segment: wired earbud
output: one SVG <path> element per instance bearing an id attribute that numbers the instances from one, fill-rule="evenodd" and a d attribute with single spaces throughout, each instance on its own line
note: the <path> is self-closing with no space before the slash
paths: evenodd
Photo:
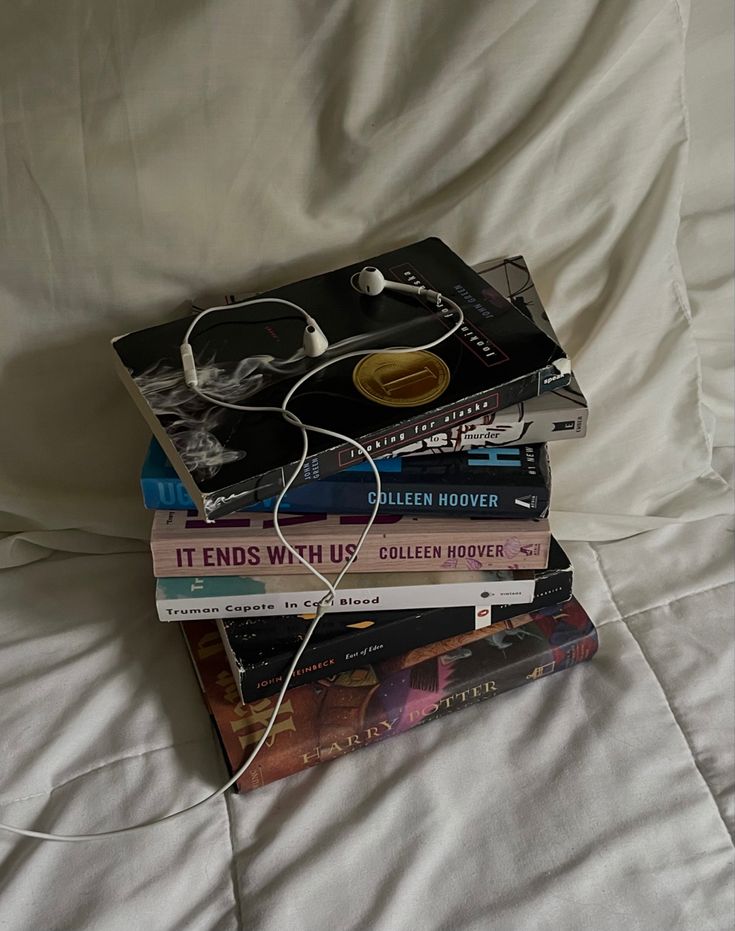
<path id="1" fill-rule="evenodd" d="M 191 342 L 192 334 L 203 318 L 211 313 L 265 303 L 280 304 L 298 312 L 305 320 L 302 348 L 288 358 L 277 360 L 271 355 L 256 355 L 248 358 L 263 371 L 273 370 L 277 366 L 279 371 L 283 373 L 283 367 L 307 358 L 320 358 L 330 347 L 330 343 L 315 319 L 299 305 L 281 298 L 261 298 L 255 297 L 231 304 L 214 306 L 201 311 L 191 321 L 180 346 L 182 365 L 186 384 L 199 394 L 199 379 Z M 439 307 L 444 302 L 456 313 L 462 313 L 458 306 L 433 289 L 387 280 L 380 270 L 372 266 L 367 266 L 350 278 L 350 285 L 359 293 L 370 297 L 378 296 L 386 290 L 412 295 L 432 301 Z M 210 398 L 211 402 L 226 405 L 221 401 L 217 402 Z"/>
<path id="2" fill-rule="evenodd" d="M 157 818 L 120 828 L 89 834 L 57 834 L 31 830 L 0 823 L 0 829 L 21 836 L 60 842 L 83 842 L 121 835 L 168 822 L 195 810 L 222 795 L 241 778 L 269 738 L 293 676 L 319 622 L 332 605 L 338 588 L 357 557 L 376 519 L 380 506 L 382 486 L 381 475 L 372 456 L 358 440 L 336 431 L 305 423 L 287 407 L 297 391 L 311 378 L 328 367 L 345 359 L 365 356 L 375 353 L 401 353 L 431 349 L 451 337 L 464 323 L 463 310 L 453 301 L 430 289 L 386 280 L 378 268 L 367 267 L 350 279 L 352 287 L 365 295 L 376 296 L 386 289 L 427 298 L 434 302 L 442 315 L 453 314 L 457 319 L 438 337 L 421 345 L 351 350 L 319 361 L 314 367 L 299 376 L 287 391 L 280 406 L 249 405 L 230 402 L 202 390 L 190 341 L 192 334 L 200 320 L 207 314 L 260 303 L 283 304 L 299 312 L 306 322 L 302 348 L 287 360 L 276 360 L 271 356 L 255 356 L 263 365 L 286 364 L 308 357 L 319 358 L 331 346 L 314 319 L 302 307 L 281 298 L 255 298 L 202 310 L 191 322 L 180 346 L 183 374 L 186 384 L 198 396 L 213 405 L 244 412 L 271 412 L 280 414 L 286 422 L 298 428 L 302 437 L 302 451 L 293 471 L 276 499 L 273 512 L 273 525 L 279 539 L 292 556 L 325 586 L 325 595 L 318 604 L 315 616 L 305 634 L 285 675 L 266 726 L 246 759 L 225 784 L 195 803 Z M 280 528 L 279 513 L 283 499 L 303 469 L 309 452 L 308 432 L 317 433 L 350 445 L 365 459 L 375 478 L 375 502 L 351 554 L 332 583 L 289 543 Z"/>
<path id="3" fill-rule="evenodd" d="M 309 317 L 307 325 L 304 332 L 303 345 L 303 351 L 305 356 L 312 358 L 316 358 L 324 354 L 329 346 L 328 340 L 321 329 L 315 321 Z"/>
<path id="4" fill-rule="evenodd" d="M 374 267 L 366 266 L 358 273 L 352 276 L 350 282 L 353 289 L 364 295 L 377 296 L 385 290 L 389 290 L 411 294 L 421 297 L 425 297 L 435 302 L 438 306 L 442 301 L 442 296 L 436 291 L 420 286 L 411 285 L 386 279 L 380 270 Z"/>
<path id="5" fill-rule="evenodd" d="M 180 351 L 185 381 L 192 390 L 196 390 L 199 382 L 198 375 L 190 340 L 195 329 L 204 317 L 211 313 L 264 303 L 284 305 L 298 312 L 305 320 L 302 348 L 290 357 L 278 362 L 285 364 L 298 361 L 304 358 L 316 358 L 324 354 L 329 346 L 328 340 L 315 319 L 297 304 L 284 299 L 272 297 L 270 298 L 252 298 L 231 304 L 214 306 L 201 311 L 194 317 L 187 330 L 180 346 Z M 266 365 L 276 361 L 273 356 L 259 355 L 250 358 Z"/>

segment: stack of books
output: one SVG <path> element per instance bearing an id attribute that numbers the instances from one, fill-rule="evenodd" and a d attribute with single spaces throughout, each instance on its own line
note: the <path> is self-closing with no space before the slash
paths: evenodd
<path id="1" fill-rule="evenodd" d="M 237 785 L 244 792 L 532 682 L 593 657 L 597 646 L 596 628 L 572 594 L 572 565 L 548 526 L 551 480 L 547 442 L 585 436 L 588 405 L 552 330 L 523 257 L 513 257 L 474 273 L 439 240 L 432 239 L 268 293 L 306 306 L 331 339 L 374 340 L 375 352 L 399 341 L 408 345 L 427 342 L 427 325 L 440 326 L 434 309 L 401 294 L 366 299 L 349 288 L 350 277 L 365 263 L 383 269 L 387 277 L 437 289 L 459 303 L 466 315 L 462 329 L 428 353 L 407 353 L 406 367 L 375 384 L 362 381 L 356 359 L 343 360 L 306 383 L 293 408 L 302 420 L 356 436 L 375 458 L 381 475 L 380 508 L 374 527 L 303 653 L 268 741 Z M 189 391 L 181 378 L 178 347 L 189 318 L 118 338 L 113 344 L 124 380 L 155 432 L 140 478 L 145 505 L 154 511 L 151 542 L 159 619 L 179 623 L 230 767 L 234 771 L 263 733 L 291 662 L 326 590 L 285 547 L 275 532 L 272 509 L 298 458 L 299 435 L 275 414 L 237 412 L 207 405 Z M 353 448 L 324 439 L 316 443 L 280 508 L 280 527 L 293 547 L 331 580 L 349 557 L 376 501 L 375 475 Z M 230 308 L 210 317 L 195 348 L 199 367 L 211 374 L 210 393 L 237 401 L 238 368 L 243 358 L 278 344 L 286 355 L 301 326 L 262 304 Z M 250 404 L 277 404 L 294 378 L 271 382 Z"/>

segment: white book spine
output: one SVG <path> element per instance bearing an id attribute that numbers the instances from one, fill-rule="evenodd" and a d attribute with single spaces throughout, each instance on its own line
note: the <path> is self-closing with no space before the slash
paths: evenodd
<path id="1" fill-rule="evenodd" d="M 588 416 L 588 407 L 552 395 L 533 399 L 498 412 L 492 419 L 492 423 L 486 423 L 483 418 L 450 428 L 397 450 L 390 454 L 390 458 L 402 455 L 426 455 L 461 451 L 467 449 L 511 445 L 515 443 L 534 444 L 570 438 L 580 438 L 586 435 Z"/>
<path id="2" fill-rule="evenodd" d="M 415 609 L 465 606 L 484 607 L 495 604 L 527 604 L 533 600 L 536 583 L 532 580 L 481 581 L 394 587 L 338 590 L 332 610 L 346 612 L 368 608 L 375 610 Z M 286 592 L 233 595 L 203 596 L 187 598 L 157 598 L 157 610 L 161 621 L 175 621 L 291 615 L 314 612 L 318 603 L 325 597 L 324 589 L 310 592 Z"/>

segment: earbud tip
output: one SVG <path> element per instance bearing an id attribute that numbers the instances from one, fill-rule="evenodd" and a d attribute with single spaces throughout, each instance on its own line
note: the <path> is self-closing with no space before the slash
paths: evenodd
<path id="1" fill-rule="evenodd" d="M 327 338 L 318 326 L 314 323 L 309 323 L 306 328 L 304 334 L 303 349 L 306 356 L 311 358 L 318 357 L 324 354 L 329 345 Z"/>
<path id="2" fill-rule="evenodd" d="M 357 279 L 358 283 L 358 289 L 361 293 L 373 296 L 379 294 L 384 290 L 385 284 L 385 280 L 383 275 L 376 267 L 365 267 L 360 272 Z"/>

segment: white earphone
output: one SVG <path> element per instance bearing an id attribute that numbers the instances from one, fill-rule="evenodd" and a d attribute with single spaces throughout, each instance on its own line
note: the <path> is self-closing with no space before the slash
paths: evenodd
<path id="1" fill-rule="evenodd" d="M 285 305 L 301 314 L 305 320 L 302 349 L 282 362 L 287 363 L 296 361 L 305 357 L 314 358 L 321 356 L 329 346 L 329 342 L 316 321 L 305 310 L 295 303 L 279 298 L 253 298 L 231 304 L 214 306 L 206 309 L 196 315 L 187 329 L 180 347 L 180 351 L 185 381 L 192 390 L 196 390 L 198 383 L 198 375 L 190 341 L 193 332 L 201 320 L 207 315 L 218 311 L 231 310 L 236 308 L 264 303 Z M 254 356 L 253 359 L 267 363 L 275 361 L 273 356 Z"/>
<path id="2" fill-rule="evenodd" d="M 185 380 L 188 386 L 194 390 L 198 388 L 199 381 L 191 343 L 191 337 L 196 327 L 204 317 L 211 313 L 264 303 L 272 303 L 284 305 L 300 313 L 305 320 L 302 349 L 287 359 L 277 360 L 282 364 L 298 361 L 304 358 L 317 358 L 324 354 L 329 347 L 329 342 L 316 320 L 302 308 L 294 303 L 280 298 L 252 298 L 231 304 L 214 306 L 206 309 L 196 315 L 189 326 L 181 343 L 180 350 Z M 367 296 L 376 296 L 387 290 L 410 294 L 429 299 L 439 306 L 442 302 L 442 297 L 438 292 L 424 287 L 386 280 L 383 274 L 375 267 L 367 266 L 351 278 L 351 286 L 360 293 Z M 252 359 L 268 364 L 277 361 L 271 356 L 253 356 Z"/>
<path id="3" fill-rule="evenodd" d="M 351 278 L 351 286 L 360 293 L 371 296 L 377 296 L 385 290 L 391 290 L 404 293 L 413 294 L 419 297 L 425 297 L 435 302 L 438 306 L 442 301 L 442 296 L 436 291 L 420 286 L 415 286 L 403 283 L 386 280 L 383 274 L 375 267 L 367 266 Z"/>
<path id="4" fill-rule="evenodd" d="M 440 308 L 444 303 L 458 318 L 441 336 L 423 345 L 353 350 L 322 361 L 297 379 L 287 392 L 280 406 L 240 405 L 220 399 L 203 391 L 199 386 L 198 375 L 190 339 L 198 322 L 208 313 L 262 303 L 276 303 L 285 305 L 299 312 L 306 320 L 302 349 L 281 363 L 322 356 L 329 347 L 329 343 L 318 324 L 304 309 L 293 303 L 279 298 L 253 298 L 233 304 L 212 307 L 202 311 L 193 319 L 186 332 L 180 347 L 184 379 L 192 391 L 211 404 L 245 412 L 272 412 L 281 414 L 286 421 L 300 430 L 302 437 L 302 453 L 292 473 L 277 498 L 273 513 L 274 528 L 281 542 L 297 561 L 325 585 L 326 592 L 306 633 L 293 658 L 274 703 L 270 718 L 258 741 L 240 767 L 224 785 L 193 804 L 158 818 L 121 828 L 92 834 L 57 834 L 31 830 L 0 823 L 0 829 L 21 836 L 60 842 L 83 842 L 121 835 L 165 823 L 182 816 L 221 796 L 241 778 L 268 739 L 300 659 L 321 619 L 331 606 L 338 587 L 357 557 L 378 513 L 382 488 L 381 477 L 373 458 L 360 442 L 349 436 L 321 427 L 304 423 L 286 407 L 302 385 L 319 372 L 344 359 L 378 353 L 399 353 L 430 349 L 449 339 L 464 323 L 463 311 L 455 302 L 430 289 L 386 280 L 378 268 L 366 267 L 351 279 L 351 286 L 364 295 L 375 296 L 388 289 L 430 299 Z M 283 536 L 278 517 L 283 499 L 301 471 L 308 455 L 308 432 L 320 433 L 351 445 L 367 460 L 375 479 L 375 503 L 352 553 L 332 583 L 304 558 Z M 260 356 L 255 358 L 273 362 L 273 356 Z"/>

